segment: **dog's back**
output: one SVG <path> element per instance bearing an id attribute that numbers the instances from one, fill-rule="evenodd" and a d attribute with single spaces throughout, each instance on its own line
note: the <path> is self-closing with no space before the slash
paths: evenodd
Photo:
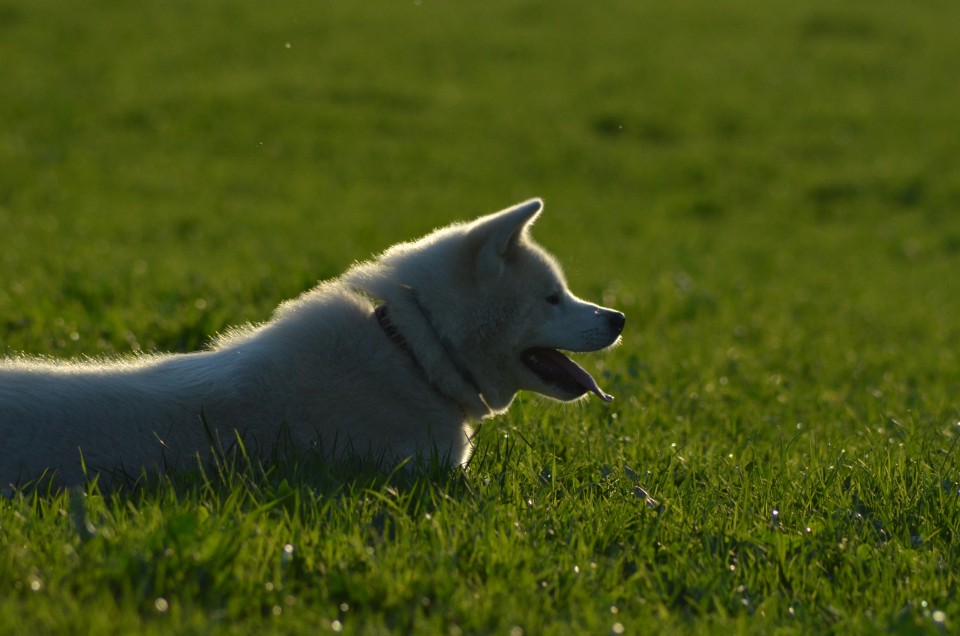
<path id="1" fill-rule="evenodd" d="M 203 397 L 198 391 L 200 377 L 209 374 L 226 360 L 214 351 L 194 354 L 144 357 L 121 362 L 58 363 L 25 359 L 0 361 L 0 484 L 20 483 L 37 477 L 45 470 L 56 471 L 57 483 L 76 483 L 82 480 L 84 465 L 93 473 L 103 470 L 132 471 L 136 476 L 143 467 L 156 468 L 166 461 L 174 462 L 185 448 L 201 448 L 205 433 L 197 421 L 194 405 L 207 401 L 212 412 L 218 410 L 217 403 L 229 399 L 227 395 Z"/>
<path id="2" fill-rule="evenodd" d="M 467 457 L 468 442 L 462 409 L 438 396 L 412 360 L 387 335 L 376 320 L 370 300 L 335 281 L 322 284 L 293 301 L 282 304 L 271 321 L 260 326 L 237 331 L 217 341 L 212 350 L 186 354 L 147 356 L 112 362 L 61 363 L 29 358 L 0 360 L 0 486 L 24 484 L 45 474 L 56 485 L 80 484 L 88 475 L 100 474 L 102 484 L 119 475 L 137 479 L 143 471 L 160 472 L 189 467 L 215 450 L 229 448 L 240 438 L 251 455 L 266 456 L 281 438 L 300 448 L 315 447 L 331 458 L 361 455 L 390 462 L 435 448 L 450 463 L 459 463 Z"/>

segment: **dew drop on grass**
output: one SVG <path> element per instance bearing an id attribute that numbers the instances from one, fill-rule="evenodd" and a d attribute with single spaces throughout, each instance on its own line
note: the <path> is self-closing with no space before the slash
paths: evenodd
<path id="1" fill-rule="evenodd" d="M 292 544 L 286 543 L 283 547 L 283 551 L 281 557 L 281 564 L 286 565 L 292 560 L 293 556 L 295 550 Z"/>

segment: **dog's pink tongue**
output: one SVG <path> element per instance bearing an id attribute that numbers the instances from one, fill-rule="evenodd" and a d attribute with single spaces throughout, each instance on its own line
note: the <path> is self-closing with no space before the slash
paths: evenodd
<path id="1" fill-rule="evenodd" d="M 557 351 L 545 350 L 548 351 L 553 363 L 560 367 L 570 376 L 580 384 L 606 402 L 614 401 L 614 397 L 603 392 L 590 374 L 576 363 L 563 354 Z"/>

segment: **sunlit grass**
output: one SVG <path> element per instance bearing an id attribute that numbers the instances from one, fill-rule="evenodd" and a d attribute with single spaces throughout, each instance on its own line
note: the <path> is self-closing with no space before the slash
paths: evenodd
<path id="1" fill-rule="evenodd" d="M 67 357 L 195 350 L 228 325 L 267 319 L 275 305 L 397 241 L 539 194 L 548 205 L 533 234 L 563 261 L 575 292 L 628 314 L 623 346 L 582 360 L 617 401 L 560 406 L 528 394 L 479 433 L 475 458 L 466 472 L 382 475 L 296 453 L 260 466 L 234 456 L 190 473 L 124 485 L 119 491 L 26 492 L 0 499 L 0 633 L 290 633 L 318 631 L 456 633 L 952 633 L 960 623 L 960 405 L 960 260 L 960 157 L 952 131 L 959 129 L 954 5 L 795 3 L 376 3 L 162 3 L 73 5 L 39 0 L 0 6 L 0 340 L 0 350 Z"/>

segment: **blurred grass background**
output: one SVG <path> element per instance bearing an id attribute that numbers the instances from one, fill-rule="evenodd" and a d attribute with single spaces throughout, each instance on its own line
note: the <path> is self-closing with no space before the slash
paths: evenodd
<path id="1" fill-rule="evenodd" d="M 956 490 L 960 326 L 960 85 L 956 80 L 960 5 L 942 0 L 857 2 L 545 2 L 495 0 L 483 3 L 300 1 L 0 2 L 0 351 L 67 356 L 196 349 L 228 325 L 267 319 L 275 305 L 395 242 L 535 196 L 548 204 L 534 236 L 561 259 L 575 292 L 628 313 L 624 346 L 591 362 L 618 403 L 565 409 L 525 399 L 499 426 L 543 435 L 540 447 L 567 459 L 586 447 L 589 466 L 662 464 L 664 450 L 679 442 L 694 473 L 719 490 L 746 467 L 786 461 L 799 485 L 808 484 L 804 466 L 847 451 L 876 475 L 897 466 L 939 466 L 913 493 L 934 498 Z M 947 578 L 925 592 L 956 590 L 956 565 L 912 579 Z M 957 557 L 946 519 L 936 549 Z M 698 504 L 673 499 L 674 507 L 695 519 Z M 787 485 L 785 497 L 815 505 Z M 896 587 L 882 602 L 910 596 Z M 819 616 L 840 616 L 821 604 Z"/>
<path id="2" fill-rule="evenodd" d="M 746 294 L 731 310 L 767 323 L 770 301 L 795 305 L 799 296 L 913 324 L 941 344 L 954 334 L 957 277 L 949 275 L 960 251 L 957 87 L 951 76 L 960 47 L 953 35 L 953 4 L 724 3 L 581 3 L 489 2 L 478 5 L 426 2 L 257 4 L 252 2 L 40 3 L 4 2 L 0 14 L 3 95 L 0 100 L 0 232 L 3 238 L 0 302 L 5 349 L 70 353 L 127 350 L 133 337 L 145 348 L 191 349 L 224 323 L 266 318 L 276 302 L 396 241 L 539 194 L 549 206 L 536 235 L 566 261 L 573 284 L 594 297 L 612 281 L 640 303 L 665 273 L 684 272 L 721 302 Z M 642 342 L 649 306 L 631 312 L 634 343 Z M 838 307 L 811 312 L 832 320 Z"/>

